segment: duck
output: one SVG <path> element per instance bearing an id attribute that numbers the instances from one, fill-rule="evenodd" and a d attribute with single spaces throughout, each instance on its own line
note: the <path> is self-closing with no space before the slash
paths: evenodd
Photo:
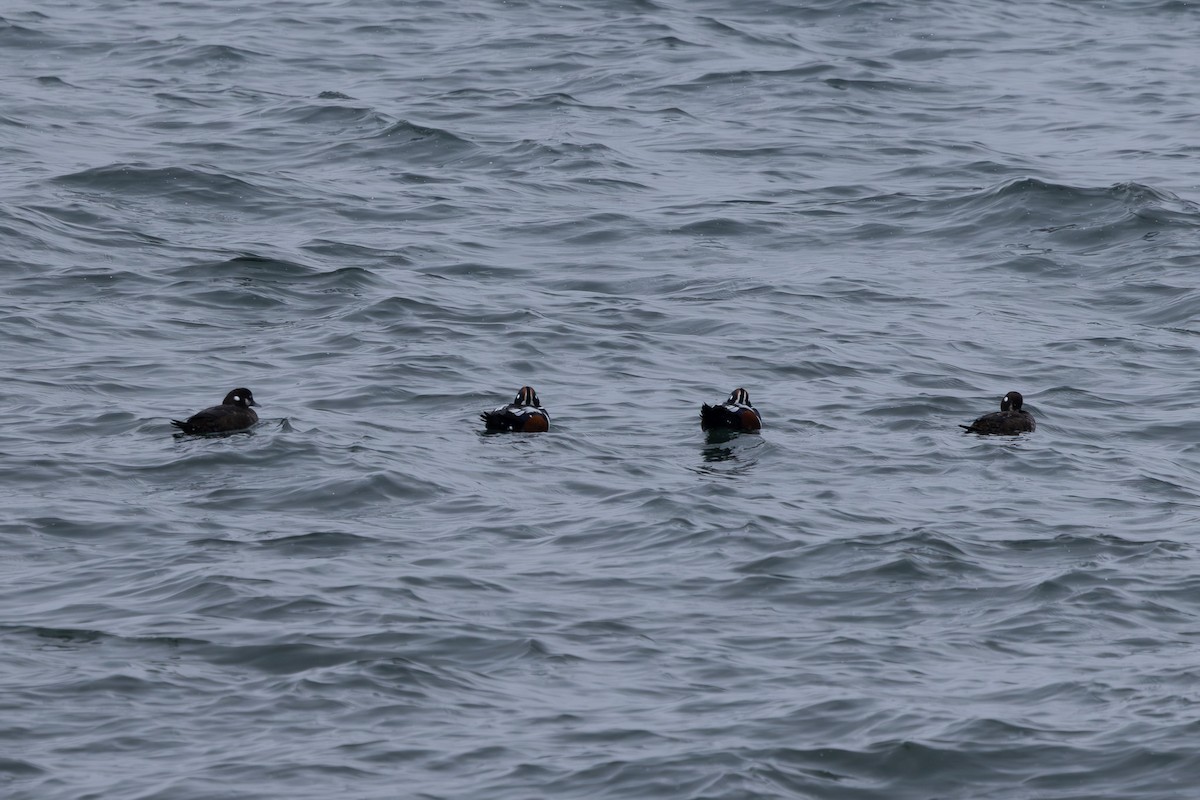
<path id="1" fill-rule="evenodd" d="M 549 429 L 550 419 L 549 411 L 542 407 L 534 388 L 528 386 L 521 387 L 512 403 L 500 406 L 491 411 L 486 411 L 480 414 L 488 432 L 503 432 L 507 431 L 524 432 L 544 432 Z"/>
<path id="2" fill-rule="evenodd" d="M 1023 397 L 1018 391 L 1009 391 L 1001 400 L 1000 411 L 983 415 L 969 425 L 959 425 L 968 432 L 984 435 L 1014 435 L 1035 430 L 1036 424 L 1030 412 L 1023 410 Z"/>
<path id="3" fill-rule="evenodd" d="M 703 404 L 700 412 L 701 426 L 703 430 L 720 429 L 749 432 L 761 430 L 762 425 L 761 416 L 757 409 L 752 406 L 747 390 L 743 388 L 737 388 L 732 392 L 727 400 L 722 404 L 713 405 Z"/>
<path id="4" fill-rule="evenodd" d="M 171 420 L 171 424 L 185 434 L 203 434 L 235 432 L 248 429 L 258 422 L 258 415 L 251 407 L 258 406 L 251 391 L 246 388 L 237 388 L 228 393 L 220 405 L 207 408 L 191 416 L 185 421 Z"/>

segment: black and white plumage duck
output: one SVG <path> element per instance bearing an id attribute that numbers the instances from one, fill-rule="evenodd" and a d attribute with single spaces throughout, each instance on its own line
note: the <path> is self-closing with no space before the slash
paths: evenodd
<path id="1" fill-rule="evenodd" d="M 258 416 L 251 406 L 258 406 L 251 391 L 245 388 L 237 388 L 228 393 L 220 405 L 207 408 L 193 415 L 184 421 L 171 420 L 171 424 L 185 434 L 203 434 L 235 432 L 248 429 L 258 422 Z"/>
<path id="2" fill-rule="evenodd" d="M 523 386 L 518 392 L 513 402 L 479 414 L 488 432 L 502 432 L 506 431 L 525 432 L 543 432 L 549 430 L 550 416 L 547 410 L 543 408 L 533 387 Z"/>
<path id="3" fill-rule="evenodd" d="M 1023 410 L 1023 397 L 1019 392 L 1009 391 L 1001 400 L 1000 411 L 983 415 L 969 425 L 959 425 L 968 432 L 986 435 L 1014 435 L 1035 430 L 1036 424 L 1030 412 Z"/>
<path id="4" fill-rule="evenodd" d="M 762 426 L 761 415 L 751 404 L 747 390 L 743 388 L 736 388 L 724 403 L 715 405 L 703 404 L 700 413 L 702 429 L 707 430 L 719 429 L 750 432 L 760 430 Z"/>

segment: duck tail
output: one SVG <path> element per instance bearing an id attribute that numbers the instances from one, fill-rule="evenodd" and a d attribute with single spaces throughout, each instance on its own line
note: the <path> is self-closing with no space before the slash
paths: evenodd
<path id="1" fill-rule="evenodd" d="M 700 413 L 702 429 L 732 427 L 736 426 L 736 419 L 729 411 L 722 406 L 711 406 L 703 403 Z"/>

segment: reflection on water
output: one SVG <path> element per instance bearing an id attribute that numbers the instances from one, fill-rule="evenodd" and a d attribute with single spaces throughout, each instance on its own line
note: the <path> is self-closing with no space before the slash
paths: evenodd
<path id="1" fill-rule="evenodd" d="M 757 458 L 752 457 L 752 451 L 763 443 L 761 437 L 754 433 L 749 434 L 726 430 L 711 430 L 706 432 L 704 443 L 700 451 L 703 463 L 697 467 L 697 471 L 708 474 L 737 475 L 748 472 L 757 462 Z"/>
<path id="2" fill-rule="evenodd" d="M 705 445 L 702 449 L 702 455 L 705 462 L 718 462 L 736 459 L 736 455 L 733 447 L 724 446 L 738 439 L 738 432 L 726 429 L 713 429 L 706 432 Z"/>
<path id="3" fill-rule="evenodd" d="M 709 445 L 702 449 L 702 455 L 705 462 L 718 462 L 737 459 L 733 449 L 729 447 L 713 446 Z"/>

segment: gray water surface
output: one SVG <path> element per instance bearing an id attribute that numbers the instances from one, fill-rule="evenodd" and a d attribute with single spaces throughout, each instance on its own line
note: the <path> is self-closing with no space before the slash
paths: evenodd
<path id="1" fill-rule="evenodd" d="M 6 798 L 512 798 L 811 798 L 823 800 L 1181 800 L 1196 792 L 1200 623 L 1198 352 L 1200 12 L 1189 2 L 987 3 L 468 0 L 140 4 L 55 0 L 0 9 L 0 338 L 5 416 L 0 444 L 0 792 Z M 214 404 L 238 385 L 253 389 L 263 420 L 252 432 L 223 438 L 174 437 L 169 422 Z M 484 435 L 477 413 L 511 399 L 522 384 L 534 385 L 555 420 L 547 434 Z M 765 417 L 761 435 L 706 438 L 697 413 L 743 385 Z M 1022 438 L 965 436 L 960 428 L 1017 389 L 1039 425 Z"/>

